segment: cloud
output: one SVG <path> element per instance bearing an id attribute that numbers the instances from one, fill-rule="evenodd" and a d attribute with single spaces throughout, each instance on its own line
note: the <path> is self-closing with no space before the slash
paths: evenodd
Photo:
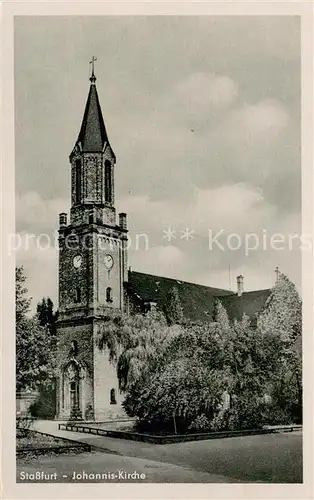
<path id="1" fill-rule="evenodd" d="M 129 215 L 129 224 L 131 231 L 135 233 L 144 232 L 162 236 L 162 231 L 169 226 L 174 226 L 177 230 L 187 227 L 191 228 L 202 237 L 207 236 L 209 228 L 231 230 L 247 229 L 265 224 L 267 226 L 269 221 L 276 211 L 274 207 L 266 205 L 261 191 L 244 184 L 227 185 L 229 184 L 211 189 L 195 189 L 194 196 L 185 203 L 180 204 L 175 200 L 157 200 L 151 199 L 147 196 L 127 197 L 119 201 L 119 209 L 125 208 Z M 246 217 L 250 212 L 250 219 Z"/>
<path id="2" fill-rule="evenodd" d="M 184 268 L 187 264 L 186 255 L 181 249 L 174 245 L 165 246 L 159 245 L 149 249 L 148 251 L 143 250 L 130 252 L 131 264 L 132 269 L 142 272 L 146 272 L 152 274 L 176 277 L 178 278 L 182 275 Z"/>
<path id="3" fill-rule="evenodd" d="M 67 200 L 58 198 L 44 199 L 37 191 L 28 191 L 24 193 L 16 196 L 16 209 L 17 231 L 32 231 L 37 235 L 42 232 L 49 234 L 58 228 L 58 217 L 59 213 L 68 211 L 69 207 Z"/>
<path id="4" fill-rule="evenodd" d="M 174 92 L 176 93 L 181 105 L 186 107 L 191 112 L 201 113 L 203 114 L 207 112 L 212 108 L 224 108 L 230 106 L 236 99 L 238 95 L 238 86 L 230 77 L 211 74 L 201 73 L 195 73 L 188 76 L 188 78 L 176 85 Z"/>
<path id="5" fill-rule="evenodd" d="M 275 142 L 281 132 L 287 127 L 289 120 L 289 116 L 287 111 L 282 104 L 275 100 L 265 100 L 252 105 L 243 104 L 243 107 L 230 114 L 225 124 L 227 132 L 224 136 L 228 135 L 229 142 L 240 142 L 240 147 L 246 146 L 250 148 L 264 146 L 270 142 Z"/>
<path id="6" fill-rule="evenodd" d="M 31 307 L 34 312 L 37 304 L 43 297 L 49 296 L 57 307 L 58 273 L 58 252 L 57 247 L 51 239 L 48 246 L 47 239 L 35 237 L 33 233 L 21 232 L 19 236 L 20 245 L 16 252 L 16 261 L 17 265 L 23 265 L 27 279 L 27 287 L 32 300 Z"/>

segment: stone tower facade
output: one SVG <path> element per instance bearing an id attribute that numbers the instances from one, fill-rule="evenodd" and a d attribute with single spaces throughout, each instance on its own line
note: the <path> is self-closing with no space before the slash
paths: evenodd
<path id="1" fill-rule="evenodd" d="M 126 214 L 120 212 L 117 224 L 114 202 L 114 173 L 116 158 L 109 142 L 99 101 L 96 85 L 96 78 L 93 71 L 90 80 L 90 87 L 79 136 L 70 155 L 71 175 L 71 205 L 69 222 L 65 213 L 59 214 L 59 313 L 57 325 L 58 348 L 57 355 L 58 372 L 57 383 L 57 415 L 58 419 L 82 418 L 86 420 L 103 420 L 121 411 L 121 397 L 119 393 L 115 366 L 110 363 L 108 352 L 98 349 L 97 338 L 109 315 L 115 312 L 123 313 L 126 309 L 124 293 L 124 284 L 127 280 L 127 223 Z"/>

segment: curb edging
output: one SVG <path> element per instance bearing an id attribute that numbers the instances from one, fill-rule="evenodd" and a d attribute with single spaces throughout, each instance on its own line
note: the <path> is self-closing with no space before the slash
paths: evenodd
<path id="1" fill-rule="evenodd" d="M 104 429 L 82 424 L 59 424 L 57 429 L 107 437 L 146 442 L 156 444 L 167 444 L 181 442 L 234 437 L 256 435 L 271 434 L 279 432 L 290 432 L 302 429 L 300 425 L 281 426 L 269 428 L 255 429 L 232 431 L 223 431 L 203 433 L 199 433 L 180 435 L 157 436 L 132 432 Z"/>

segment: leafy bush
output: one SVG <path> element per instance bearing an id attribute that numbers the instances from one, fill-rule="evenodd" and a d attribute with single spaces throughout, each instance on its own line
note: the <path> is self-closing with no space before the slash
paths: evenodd
<path id="1" fill-rule="evenodd" d="M 198 416 L 190 423 L 189 428 L 189 430 L 194 431 L 208 430 L 210 427 L 210 423 L 207 417 L 203 414 L 202 414 Z"/>
<path id="2" fill-rule="evenodd" d="M 53 384 L 44 386 L 40 389 L 39 398 L 33 403 L 29 409 L 31 416 L 42 419 L 52 419 L 55 417 L 56 409 L 56 393 L 55 386 Z"/>
<path id="3" fill-rule="evenodd" d="M 19 437 L 26 437 L 33 425 L 34 418 L 33 418 L 29 415 L 25 416 L 17 416 L 16 421 L 16 436 Z"/>

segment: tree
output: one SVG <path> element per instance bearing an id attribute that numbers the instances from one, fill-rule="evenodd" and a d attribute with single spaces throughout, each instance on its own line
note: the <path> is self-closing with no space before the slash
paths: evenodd
<path id="1" fill-rule="evenodd" d="M 37 305 L 37 314 L 40 326 L 47 326 L 51 332 L 54 328 L 55 323 L 56 319 L 56 313 L 54 313 L 54 306 L 52 301 L 49 297 L 47 298 L 44 297 Z"/>
<path id="2" fill-rule="evenodd" d="M 26 296 L 28 291 L 25 285 L 26 283 L 26 278 L 24 272 L 23 266 L 21 266 L 16 268 L 15 272 L 16 298 L 16 321 L 18 321 L 24 317 L 29 312 L 31 299 Z"/>
<path id="3" fill-rule="evenodd" d="M 174 286 L 170 291 L 167 296 L 166 304 L 165 309 L 165 315 L 169 324 L 182 324 L 184 320 L 183 310 L 180 299 L 178 289 Z"/>
<path id="4" fill-rule="evenodd" d="M 44 297 L 37 305 L 37 315 L 38 321 L 41 327 L 43 327 L 47 329 L 50 335 L 50 345 L 55 353 L 57 340 L 56 325 L 58 314 L 57 312 L 54 312 L 54 305 L 52 301 L 49 297 L 47 298 Z"/>
<path id="5" fill-rule="evenodd" d="M 296 337 L 300 336 L 302 331 L 302 303 L 295 286 L 284 274 L 280 273 L 276 282 L 266 303 L 265 308 L 258 319 L 258 328 L 266 335 L 271 335 L 276 336 L 288 345 L 292 343 Z"/>
<path id="6" fill-rule="evenodd" d="M 156 350 L 154 361 L 138 377 L 137 381 L 128 389 L 124 404 L 125 409 L 130 416 L 137 416 L 142 420 L 141 425 L 148 424 L 155 429 L 160 428 L 173 430 L 173 418 L 175 417 L 177 429 L 185 433 L 189 429 L 194 429 L 206 425 L 210 428 L 210 422 L 220 410 L 220 404 L 222 395 L 229 383 L 229 375 L 228 370 L 224 363 L 224 352 L 220 325 L 205 323 L 191 324 L 177 329 L 176 334 L 168 337 L 163 349 Z"/>
<path id="7" fill-rule="evenodd" d="M 156 369 L 150 379 L 143 386 L 129 392 L 125 403 L 125 407 L 132 410 L 132 414 L 138 416 L 142 421 L 147 422 L 156 430 L 160 428 L 164 430 L 169 429 L 173 432 L 173 417 L 175 417 L 177 427 L 180 433 L 196 427 L 195 423 L 199 416 L 205 417 L 209 429 L 210 422 L 219 410 L 219 405 L 224 388 L 224 373 L 217 370 L 210 370 L 208 366 L 200 365 L 195 357 L 182 357 L 178 359 L 173 359 L 164 365 L 162 369 Z M 137 398 L 133 398 L 137 394 Z"/>
<path id="8" fill-rule="evenodd" d="M 218 300 L 216 301 L 215 310 L 215 319 L 217 323 L 221 326 L 222 332 L 222 333 L 226 335 L 230 334 L 230 323 L 226 309 L 223 307 L 222 303 Z"/>
<path id="9" fill-rule="evenodd" d="M 16 387 L 18 391 L 25 390 L 34 390 L 45 384 L 49 383 L 54 373 L 54 354 L 51 348 L 50 334 L 47 328 L 40 325 L 37 317 L 32 318 L 28 316 L 30 305 L 30 300 L 27 296 L 26 279 L 23 267 L 18 267 L 16 270 Z"/>
<path id="10" fill-rule="evenodd" d="M 261 343 L 267 347 L 271 346 L 272 353 L 265 349 L 265 363 L 273 375 L 271 386 L 273 399 L 284 412 L 291 418 L 301 419 L 302 409 L 302 302 L 294 284 L 281 272 L 266 304 L 265 309 L 258 319 L 257 327 L 260 333 Z"/>
<path id="11" fill-rule="evenodd" d="M 231 382 L 229 386 L 230 396 L 230 407 L 224 416 L 224 425 L 231 429 L 259 427 L 265 423 L 265 405 L 264 396 L 267 391 L 269 377 L 271 377 L 271 372 L 262 368 L 261 361 L 263 358 L 263 350 L 265 346 L 261 345 L 258 332 L 251 327 L 251 322 L 249 316 L 243 315 L 242 320 L 234 320 L 230 328 L 230 332 L 228 336 L 228 345 L 226 349 L 226 362 L 230 371 L 230 378 Z"/>
<path id="12" fill-rule="evenodd" d="M 151 368 L 152 364 L 158 360 L 161 353 L 165 348 L 170 338 L 178 333 L 178 328 L 174 327 L 169 327 L 162 313 L 156 311 L 152 311 L 144 315 L 138 314 L 131 316 L 123 316 L 119 314 L 113 314 L 105 318 L 105 321 L 100 322 L 98 326 L 97 345 L 102 350 L 108 349 L 110 360 L 117 365 L 117 372 L 120 389 L 124 391 L 128 390 Z"/>

